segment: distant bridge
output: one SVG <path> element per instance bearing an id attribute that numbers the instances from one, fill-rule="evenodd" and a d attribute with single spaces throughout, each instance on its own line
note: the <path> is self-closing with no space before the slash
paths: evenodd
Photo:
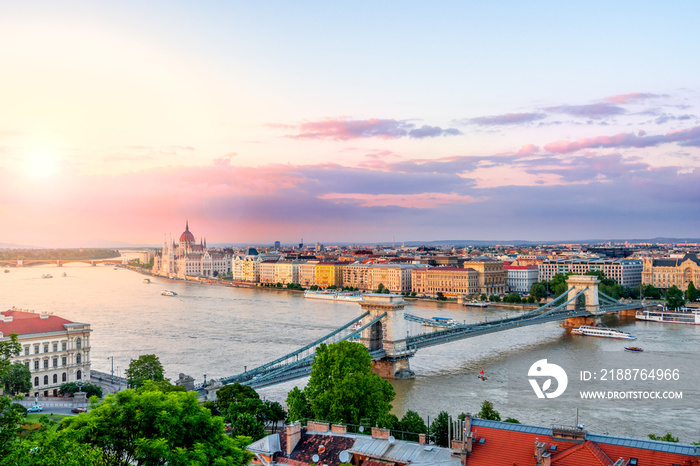
<path id="1" fill-rule="evenodd" d="M 59 267 L 69 263 L 84 263 L 93 266 L 100 264 L 122 264 L 126 265 L 128 262 L 126 258 L 120 258 L 102 259 L 97 260 L 81 259 L 38 259 L 26 260 L 22 259 L 12 260 L 0 260 L 0 264 L 3 264 L 18 267 L 37 264 L 44 264 L 55 265 Z"/>
<path id="2" fill-rule="evenodd" d="M 364 311 L 361 315 L 321 338 L 293 352 L 243 373 L 219 379 L 220 384 L 242 383 L 257 388 L 276 384 L 310 375 L 316 349 L 321 343 L 329 344 L 352 339 L 365 344 L 372 358 L 374 371 L 384 378 L 410 378 L 414 376 L 409 366 L 409 360 L 419 349 L 492 333 L 561 320 L 566 327 L 577 327 L 584 324 L 594 324 L 596 320 L 605 314 L 638 309 L 641 305 L 621 303 L 598 290 L 599 280 L 594 276 L 570 276 L 567 281 L 569 288 L 566 292 L 539 308 L 517 316 L 471 324 L 452 324 L 419 317 L 404 312 L 405 301 L 399 295 L 369 294 L 359 303 Z M 407 322 L 421 324 L 407 326 Z M 207 389 L 201 384 L 198 389 Z"/>

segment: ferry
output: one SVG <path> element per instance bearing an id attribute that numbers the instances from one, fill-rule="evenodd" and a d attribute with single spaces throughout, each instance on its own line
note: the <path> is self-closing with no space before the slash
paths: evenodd
<path id="1" fill-rule="evenodd" d="M 47 279 L 52 278 L 54 277 L 50 274 L 43 274 L 41 278 L 43 279 Z"/>
<path id="2" fill-rule="evenodd" d="M 453 326 L 457 325 L 459 323 L 455 320 L 450 318 L 440 317 L 432 317 L 432 320 L 440 324 L 444 324 L 448 325 Z"/>
<path id="3" fill-rule="evenodd" d="M 637 337 L 625 332 L 618 330 L 605 327 L 582 326 L 571 330 L 571 333 L 579 335 L 621 339 L 635 340 Z"/>
<path id="4" fill-rule="evenodd" d="M 308 290 L 304 292 L 304 298 L 316 299 L 320 299 L 337 301 L 354 302 L 358 302 L 363 300 L 363 296 L 361 293 L 355 292 L 327 291 L 329 290 L 319 291 L 314 291 Z"/>
<path id="5" fill-rule="evenodd" d="M 665 310 L 652 310 L 637 311 L 636 316 L 636 320 L 641 320 L 658 322 L 683 324 L 700 325 L 700 310 L 683 308 L 680 310 L 673 311 Z"/>
<path id="6" fill-rule="evenodd" d="M 479 301 L 467 301 L 469 302 L 464 302 L 464 306 L 474 307 L 478 307 L 483 308 L 488 307 L 489 304 L 487 302 Z"/>
<path id="7" fill-rule="evenodd" d="M 173 291 L 169 290 L 163 290 L 162 292 L 161 290 L 161 295 L 166 296 L 177 296 L 177 293 Z"/>

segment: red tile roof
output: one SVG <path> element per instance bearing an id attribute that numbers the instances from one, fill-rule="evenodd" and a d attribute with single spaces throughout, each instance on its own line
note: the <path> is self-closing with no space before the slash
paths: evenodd
<path id="1" fill-rule="evenodd" d="M 614 462 L 593 442 L 588 440 L 583 443 L 579 444 L 553 456 L 551 464 L 557 466 L 578 466 L 582 465 L 593 466 L 609 466 Z"/>
<path id="2" fill-rule="evenodd" d="M 9 322 L 0 321 L 0 331 L 4 337 L 14 333 L 20 335 L 65 331 L 64 324 L 70 324 L 74 322 L 57 316 L 44 314 L 45 318 L 42 318 L 42 314 L 11 309 L 11 310 L 0 312 L 4 317 L 11 316 L 13 321 Z"/>

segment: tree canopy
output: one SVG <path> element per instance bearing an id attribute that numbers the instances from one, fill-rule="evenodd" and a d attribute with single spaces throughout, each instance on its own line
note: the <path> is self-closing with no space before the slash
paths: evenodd
<path id="1" fill-rule="evenodd" d="M 142 385 L 146 380 L 159 381 L 164 380 L 164 372 L 163 367 L 157 356 L 152 354 L 150 355 L 142 355 L 136 360 L 132 360 L 125 372 L 126 377 L 130 386 L 136 388 Z"/>
<path id="2" fill-rule="evenodd" d="M 309 381 L 303 391 L 296 388 L 289 392 L 287 400 L 290 421 L 306 418 L 359 425 L 362 420 L 367 420 L 373 424 L 390 413 L 395 393 L 391 384 L 372 372 L 371 358 L 365 347 L 358 343 L 342 341 L 331 345 L 320 344 L 316 351 L 316 358 L 311 373 Z"/>
<path id="3" fill-rule="evenodd" d="M 683 292 L 678 288 L 674 285 L 667 290 L 665 294 L 666 302 L 666 307 L 669 309 L 676 309 L 680 308 L 684 306 L 686 302 Z"/>
<path id="4" fill-rule="evenodd" d="M 21 363 L 14 363 L 6 368 L 0 380 L 4 388 L 6 393 L 12 396 L 29 393 L 32 388 L 31 377 L 31 373 L 28 367 Z"/>
<path id="5" fill-rule="evenodd" d="M 138 392 L 130 389 L 107 396 L 101 403 L 93 405 L 88 413 L 62 420 L 63 431 L 81 443 L 91 445 L 100 451 L 102 463 L 110 466 L 149 465 L 167 465 L 183 466 L 188 465 L 203 466 L 208 465 L 223 466 L 247 464 L 251 456 L 242 449 L 251 439 L 243 437 L 235 439 L 225 435 L 223 420 L 219 417 L 212 417 L 209 410 L 200 406 L 194 393 L 175 391 L 165 393 L 155 390 Z"/>
<path id="6" fill-rule="evenodd" d="M 699 294 L 698 289 L 697 289 L 692 281 L 690 281 L 686 290 L 685 295 L 687 301 L 690 302 L 694 302 L 698 300 Z"/>
<path id="7" fill-rule="evenodd" d="M 482 403 L 480 412 L 475 416 L 481 419 L 499 421 L 501 420 L 500 413 L 494 409 L 494 405 L 490 401 L 486 400 Z"/>

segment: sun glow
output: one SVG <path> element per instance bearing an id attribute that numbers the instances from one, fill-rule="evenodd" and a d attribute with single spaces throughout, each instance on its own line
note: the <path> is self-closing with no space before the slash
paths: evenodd
<path id="1" fill-rule="evenodd" d="M 57 157 L 55 151 L 49 148 L 37 148 L 28 153 L 26 158 L 25 169 L 28 175 L 35 178 L 46 178 L 56 173 L 58 168 Z"/>

